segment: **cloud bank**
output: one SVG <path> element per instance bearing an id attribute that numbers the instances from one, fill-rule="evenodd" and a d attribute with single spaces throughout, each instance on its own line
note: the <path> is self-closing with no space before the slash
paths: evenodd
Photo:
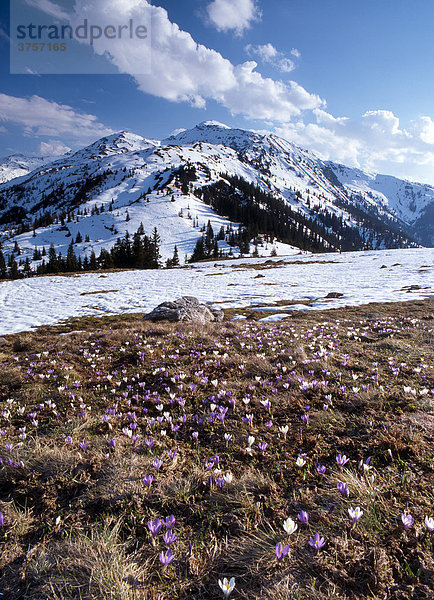
<path id="1" fill-rule="evenodd" d="M 86 144 L 114 131 L 99 122 L 96 116 L 90 114 L 78 112 L 70 106 L 56 103 L 35 95 L 28 98 L 16 97 L 0 93 L 0 122 L 21 126 L 25 135 L 36 137 L 44 136 L 55 137 L 67 137 L 80 144 Z"/>

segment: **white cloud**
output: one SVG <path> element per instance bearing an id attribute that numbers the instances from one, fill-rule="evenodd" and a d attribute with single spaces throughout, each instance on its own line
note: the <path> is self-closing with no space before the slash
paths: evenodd
<path id="1" fill-rule="evenodd" d="M 303 147 L 313 150 L 324 160 L 331 160 L 369 171 L 388 173 L 400 177 L 433 183 L 432 170 L 434 166 L 434 122 L 429 116 L 422 116 L 408 128 L 402 128 L 398 117 L 388 110 L 377 110 L 367 111 L 359 120 L 342 117 L 337 118 L 320 109 L 315 109 L 313 113 L 317 122 L 305 123 L 301 120 L 296 123 L 288 123 L 274 129 L 276 133 Z"/>
<path id="2" fill-rule="evenodd" d="M 190 34 L 180 29 L 177 24 L 170 21 L 166 9 L 151 5 L 145 0 L 76 0 L 73 21 L 82 19 L 84 14 L 91 22 L 105 22 L 108 14 L 116 22 L 132 18 L 139 23 L 151 18 L 152 30 L 152 68 L 150 74 L 142 74 L 141 67 L 146 59 L 146 48 L 135 39 L 106 40 L 102 38 L 95 40 L 93 47 L 97 54 L 104 55 L 123 73 L 132 75 L 141 91 L 175 102 L 188 102 L 194 107 L 205 108 L 207 100 L 214 100 L 225 106 L 233 114 L 239 114 L 256 119 L 266 118 L 276 121 L 285 121 L 292 115 L 299 114 L 303 110 L 320 107 L 325 104 L 317 95 L 311 94 L 294 82 L 285 83 L 264 77 L 256 71 L 256 63 L 251 61 L 235 66 L 217 51 L 196 43 Z"/>
<path id="3" fill-rule="evenodd" d="M 284 53 L 278 51 L 271 43 L 268 43 L 263 45 L 256 45 L 248 44 L 245 49 L 250 56 L 256 56 L 265 63 L 271 64 L 281 71 L 288 73 L 295 69 L 295 65 L 294 61 L 286 57 Z M 294 51 L 290 52 L 295 56 Z M 299 52 L 297 56 L 301 56 Z"/>
<path id="4" fill-rule="evenodd" d="M 371 129 L 381 134 L 391 135 L 400 134 L 399 127 L 399 120 L 390 110 L 377 110 L 373 111 L 367 111 L 362 117 Z"/>
<path id="5" fill-rule="evenodd" d="M 420 138 L 424 142 L 428 144 L 434 144 L 434 121 L 428 116 L 421 116 L 418 120 L 413 122 L 412 133 L 415 136 Z"/>
<path id="6" fill-rule="evenodd" d="M 72 149 L 61 142 L 56 140 L 50 140 L 47 142 L 41 142 L 39 148 L 39 154 L 42 156 L 47 156 L 54 157 L 61 156 L 65 154 Z"/>
<path id="7" fill-rule="evenodd" d="M 29 98 L 23 98 L 0 94 L 0 122 L 16 124 L 23 127 L 25 135 L 32 136 L 66 137 L 76 143 L 85 144 L 113 132 L 98 121 L 97 116 L 78 112 L 70 106 L 56 103 L 35 95 Z"/>
<path id="8" fill-rule="evenodd" d="M 295 82 L 283 83 L 269 78 L 265 78 L 255 70 L 257 65 L 253 60 L 235 67 L 236 84 L 221 95 L 221 102 L 234 114 L 242 114 L 252 119 L 262 119 L 272 121 L 287 122 L 295 115 L 299 115 L 302 111 L 316 109 L 324 104 L 320 97 L 309 93 L 302 87 Z"/>
<path id="9" fill-rule="evenodd" d="M 227 31 L 234 30 L 238 35 L 242 34 L 244 30 L 249 28 L 254 21 L 258 21 L 261 17 L 261 13 L 255 1 L 256 0 L 213 0 L 207 7 L 207 12 L 210 22 L 220 31 Z"/>

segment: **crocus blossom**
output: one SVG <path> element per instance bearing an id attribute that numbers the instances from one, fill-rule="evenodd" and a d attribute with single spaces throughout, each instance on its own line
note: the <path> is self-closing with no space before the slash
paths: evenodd
<path id="1" fill-rule="evenodd" d="M 424 522 L 426 527 L 429 532 L 433 532 L 434 530 L 434 518 L 426 516 Z"/>
<path id="2" fill-rule="evenodd" d="M 161 529 L 163 523 L 158 518 L 153 521 L 149 521 L 147 524 L 148 528 L 151 533 L 153 537 L 155 537 Z"/>
<path id="3" fill-rule="evenodd" d="M 410 529 L 414 522 L 414 519 L 411 514 L 403 513 L 401 515 L 401 520 L 404 527 L 404 530 L 407 531 Z"/>
<path id="4" fill-rule="evenodd" d="M 309 513 L 305 511 L 302 510 L 298 515 L 297 517 L 300 522 L 304 524 L 308 524 L 309 520 Z"/>
<path id="5" fill-rule="evenodd" d="M 219 579 L 218 582 L 221 589 L 225 597 L 227 599 L 232 592 L 235 587 L 235 579 L 233 576 L 228 582 L 228 578 L 224 578 L 223 581 Z"/>
<path id="6" fill-rule="evenodd" d="M 311 547 L 315 550 L 318 551 L 325 545 L 325 541 L 324 537 L 321 537 L 319 533 L 317 533 L 312 537 L 310 537 L 308 542 Z"/>
<path id="7" fill-rule="evenodd" d="M 338 482 L 337 485 L 337 490 L 344 496 L 349 496 L 349 492 L 347 484 L 343 482 Z"/>
<path id="8" fill-rule="evenodd" d="M 350 517 L 353 522 L 353 523 L 357 523 L 357 522 L 363 515 L 363 511 L 359 508 L 361 507 L 359 507 L 353 508 L 349 508 L 348 511 Z"/>
<path id="9" fill-rule="evenodd" d="M 289 545 L 287 545 L 283 546 L 280 542 L 276 545 L 275 550 L 275 552 L 276 556 L 279 561 L 281 560 L 288 554 L 289 550 Z"/>
<path id="10" fill-rule="evenodd" d="M 159 559 L 161 563 L 165 566 L 169 565 L 174 559 L 174 556 L 171 549 L 170 548 L 165 552 L 162 551 L 159 555 Z"/>
<path id="11" fill-rule="evenodd" d="M 296 531 L 298 526 L 297 525 L 289 516 L 283 523 L 283 527 L 285 531 L 288 535 L 290 535 Z"/>
<path id="12" fill-rule="evenodd" d="M 336 460 L 339 465 L 342 466 L 343 466 L 351 460 L 344 455 L 341 455 L 339 452 L 337 456 L 336 455 Z"/>

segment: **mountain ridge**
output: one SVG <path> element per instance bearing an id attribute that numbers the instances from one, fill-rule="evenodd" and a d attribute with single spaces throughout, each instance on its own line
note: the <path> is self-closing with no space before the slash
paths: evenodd
<path id="1" fill-rule="evenodd" d="M 313 250 L 357 249 L 433 245 L 432 227 L 426 217 L 434 207 L 434 187 L 388 176 L 372 174 L 318 158 L 315 154 L 275 135 L 240 129 L 234 129 L 215 121 L 205 121 L 190 129 L 183 130 L 160 141 L 125 131 L 106 136 L 85 147 L 37 167 L 25 175 L 0 184 L 0 233 L 6 254 L 11 253 L 16 241 L 26 258 L 34 247 L 53 243 L 63 254 L 79 229 L 90 241 L 76 244 L 76 251 L 83 256 L 94 250 L 109 249 L 127 229 L 132 236 L 142 222 L 147 235 L 156 226 L 162 238 L 162 254 L 169 257 L 176 244 L 186 256 L 191 255 L 208 222 L 215 228 L 243 226 L 251 237 L 243 246 L 244 251 L 251 251 L 261 237 L 276 247 L 276 237 L 287 244 Z M 219 250 L 227 252 L 233 247 L 228 236 L 217 241 Z M 287 230 L 276 224 L 279 219 L 286 224 Z M 65 240 L 59 234 L 63 227 Z"/>

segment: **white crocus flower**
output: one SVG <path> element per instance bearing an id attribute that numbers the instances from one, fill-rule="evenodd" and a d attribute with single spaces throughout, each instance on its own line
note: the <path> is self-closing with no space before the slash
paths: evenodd
<path id="1" fill-rule="evenodd" d="M 283 523 L 283 527 L 285 531 L 289 536 L 297 530 L 297 525 L 292 519 L 288 517 Z"/>
<path id="2" fill-rule="evenodd" d="M 233 475 L 230 471 L 223 476 L 226 483 L 228 484 L 232 483 L 233 479 Z"/>
<path id="3" fill-rule="evenodd" d="M 227 599 L 232 592 L 235 587 L 235 579 L 236 578 L 232 577 L 229 582 L 227 578 L 222 579 L 224 580 L 222 582 L 219 578 L 219 585 L 224 595 Z"/>

